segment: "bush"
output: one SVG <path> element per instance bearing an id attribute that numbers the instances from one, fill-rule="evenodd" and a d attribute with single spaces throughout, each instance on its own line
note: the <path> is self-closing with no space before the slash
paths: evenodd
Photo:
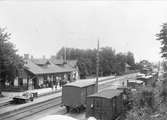
<path id="1" fill-rule="evenodd" d="M 159 90 L 158 88 L 154 88 L 150 86 L 150 87 L 145 86 L 143 87 L 139 87 L 135 93 L 134 91 L 132 98 L 133 96 L 132 100 L 133 98 L 133 108 L 144 109 L 142 108 L 147 108 L 148 110 L 148 112 L 152 113 L 158 110 L 159 108 L 158 106 L 160 103 L 159 93 L 160 95 Z"/>

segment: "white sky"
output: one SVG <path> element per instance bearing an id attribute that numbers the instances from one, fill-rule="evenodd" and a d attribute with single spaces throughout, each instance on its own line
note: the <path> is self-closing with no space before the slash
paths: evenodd
<path id="1" fill-rule="evenodd" d="M 71 47 L 76 48 L 96 48 L 97 44 L 97 39 L 100 39 L 100 47 L 109 46 L 114 48 L 117 52 L 125 52 L 129 51 L 133 52 L 136 60 L 137 61 L 144 59 L 148 59 L 150 61 L 156 61 L 160 60 L 160 42 L 155 40 L 156 39 L 155 34 L 159 32 L 161 28 L 162 23 L 167 22 L 167 2 L 154 2 L 148 1 L 146 2 L 138 1 L 133 2 L 131 1 L 70 1 L 41 1 L 0 1 L 0 27 L 5 27 L 8 29 L 5 31 L 12 33 L 11 40 L 16 46 L 19 54 L 29 53 L 36 57 L 42 57 L 44 54 L 46 57 L 50 57 L 50 55 L 55 55 L 59 49 L 63 46 Z"/>

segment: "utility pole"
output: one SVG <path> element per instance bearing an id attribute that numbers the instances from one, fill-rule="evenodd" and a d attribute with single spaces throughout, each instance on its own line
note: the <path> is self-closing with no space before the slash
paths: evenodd
<path id="1" fill-rule="evenodd" d="M 99 70 L 99 41 L 98 39 L 97 49 L 96 58 L 97 56 L 96 60 L 97 58 L 96 63 L 96 88 L 98 92 L 98 84 Z"/>
<path id="2" fill-rule="evenodd" d="M 66 63 L 66 47 L 64 47 L 64 63 Z"/>

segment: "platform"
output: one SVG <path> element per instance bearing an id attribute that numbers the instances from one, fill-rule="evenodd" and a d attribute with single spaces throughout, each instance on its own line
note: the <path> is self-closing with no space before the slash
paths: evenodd
<path id="1" fill-rule="evenodd" d="M 62 88 L 56 89 L 48 88 L 44 88 L 42 89 L 28 90 L 29 91 L 28 92 L 32 92 L 33 93 L 37 92 L 38 96 L 38 100 L 40 98 L 41 99 L 45 99 L 45 96 L 48 97 L 48 95 L 54 94 L 62 90 L 60 89 Z M 23 93 L 27 92 L 27 91 L 23 92 L 2 92 L 2 95 L 5 97 L 1 97 L 0 100 L 0 107 L 5 105 L 9 103 L 13 98 L 13 97 L 17 96 L 21 96 Z"/>
<path id="2" fill-rule="evenodd" d="M 4 113 L 5 113 L 16 110 L 23 108 L 27 106 L 34 105 L 38 103 L 52 99 L 57 97 L 61 96 L 61 92 L 56 91 L 58 92 L 57 93 L 55 92 L 52 94 L 45 95 L 37 98 L 36 99 L 35 98 L 33 102 L 29 102 L 24 104 L 20 104 L 12 105 L 11 103 L 11 105 L 0 109 L 0 115 Z"/>

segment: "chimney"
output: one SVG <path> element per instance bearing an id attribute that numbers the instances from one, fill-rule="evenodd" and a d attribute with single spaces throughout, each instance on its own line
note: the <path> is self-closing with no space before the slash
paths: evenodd
<path id="1" fill-rule="evenodd" d="M 29 54 L 24 54 L 24 59 L 28 60 L 29 58 Z"/>

